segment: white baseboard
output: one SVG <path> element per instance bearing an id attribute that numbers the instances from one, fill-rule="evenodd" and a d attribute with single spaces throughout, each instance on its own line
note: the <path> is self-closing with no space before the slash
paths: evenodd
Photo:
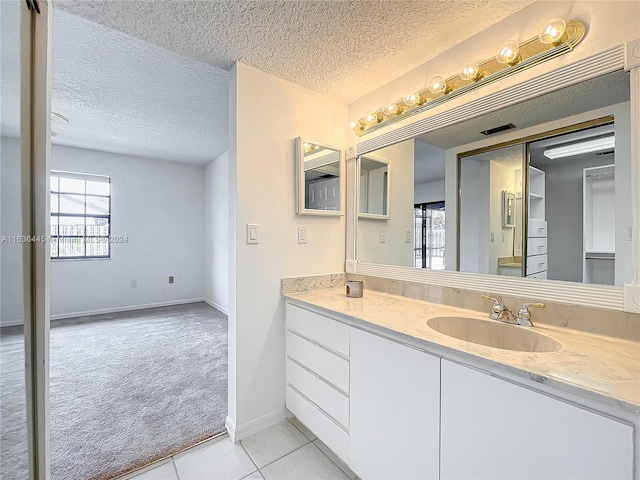
<path id="1" fill-rule="evenodd" d="M 56 320 L 60 319 L 94 315 L 121 312 L 125 311 L 138 310 L 159 307 L 178 305 L 201 302 L 206 300 L 202 298 L 196 298 L 152 303 L 111 308 L 77 312 L 53 315 L 51 316 L 51 320 Z"/>
<path id="2" fill-rule="evenodd" d="M 1 321 L 0 323 L 0 327 L 6 327 L 20 325 L 24 324 L 23 319 L 16 319 L 18 320 Z"/>
<path id="3" fill-rule="evenodd" d="M 232 442 L 236 443 L 252 435 L 260 432 L 283 421 L 292 416 L 292 415 L 284 406 L 283 408 L 270 413 L 247 423 L 239 427 L 235 425 L 231 419 L 227 417 L 225 422 L 225 426 Z"/>
<path id="4" fill-rule="evenodd" d="M 199 298 L 176 300 L 137 305 L 133 305 L 111 308 L 93 310 L 51 315 L 50 320 L 53 321 L 63 319 L 79 317 L 102 314 L 113 313 L 151 308 L 178 305 L 201 302 L 210 303 L 205 299 L 201 297 Z M 6 326 L 23 325 L 23 319 L 2 322 L 0 326 L 4 327 Z"/>
<path id="5" fill-rule="evenodd" d="M 207 298 L 205 298 L 202 300 L 214 308 L 218 310 L 228 316 L 229 315 L 227 309 L 223 307 L 215 302 Z"/>

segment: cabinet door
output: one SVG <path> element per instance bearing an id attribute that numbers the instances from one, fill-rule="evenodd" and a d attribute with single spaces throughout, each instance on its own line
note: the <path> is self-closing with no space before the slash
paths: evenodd
<path id="1" fill-rule="evenodd" d="M 441 480 L 466 478 L 481 479 L 589 479 L 616 480 L 632 478 L 633 455 L 632 427 L 611 419 L 477 371 L 443 360 L 442 365 L 441 470 Z"/>
<path id="2" fill-rule="evenodd" d="M 350 334 L 350 467 L 363 479 L 438 479 L 439 420 L 439 386 L 440 364 L 439 358 L 377 336 L 352 328 Z"/>

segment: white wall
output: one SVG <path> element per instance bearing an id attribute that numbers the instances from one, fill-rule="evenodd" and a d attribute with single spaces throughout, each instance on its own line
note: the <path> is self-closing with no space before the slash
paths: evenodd
<path id="1" fill-rule="evenodd" d="M 346 144 L 346 106 L 332 99 L 238 63 L 232 71 L 230 89 L 230 138 L 229 161 L 230 210 L 229 357 L 229 411 L 228 424 L 240 434 L 260 419 L 274 415 L 284 415 L 285 393 L 284 303 L 280 291 L 281 277 L 343 272 L 345 267 L 345 217 L 300 216 L 295 214 L 295 137 L 312 138 L 318 142 L 343 148 Z M 259 244 L 246 244 L 245 228 L 248 223 L 259 224 Z M 297 244 L 297 228 L 300 224 L 307 227 L 307 244 Z"/>
<path id="2" fill-rule="evenodd" d="M 413 251 L 413 215 L 414 197 L 413 186 L 414 164 L 414 141 L 410 140 L 373 152 L 369 157 L 389 162 L 389 220 L 381 220 L 366 218 L 358 218 L 358 231 L 357 258 L 359 262 L 388 265 L 413 266 L 414 262 Z M 385 229 L 386 243 L 379 243 L 379 229 Z M 405 230 L 410 230 L 411 242 L 405 243 Z"/>
<path id="3" fill-rule="evenodd" d="M 228 273 L 229 265 L 229 217 L 229 154 L 226 152 L 206 166 L 205 173 L 205 245 L 204 258 L 205 280 L 205 297 L 210 303 L 223 312 L 228 314 L 229 277 Z"/>
<path id="4" fill-rule="evenodd" d="M 163 304 L 204 298 L 204 167 L 62 146 L 52 145 L 52 168 L 71 171 L 108 175 L 112 182 L 112 237 L 127 236 L 128 243 L 112 243 L 110 259 L 51 261 L 51 314 L 53 318 Z M 2 324 L 22 322 L 22 275 L 19 245 L 5 245 L 2 250 L 2 287 Z M 3 150 L 2 204 L 5 209 L 2 213 L 3 233 L 20 232 L 19 212 L 10 205 L 19 198 L 19 162 L 7 161 Z M 3 148 L 15 153 L 17 141 L 3 139 Z M 175 276 L 175 284 L 168 284 L 169 275 Z M 136 280 L 138 288 L 131 288 L 131 280 Z"/>
<path id="5" fill-rule="evenodd" d="M 21 235 L 22 231 L 21 222 L 21 155 L 20 142 L 18 138 L 2 136 L 0 140 L 0 207 L 0 237 Z M 22 244 L 7 242 L 1 242 L 0 247 L 0 282 L 2 286 L 0 297 L 0 325 L 4 325 L 21 322 L 23 317 Z"/>
<path id="6" fill-rule="evenodd" d="M 483 161 L 477 161 L 472 158 L 463 159 L 460 177 L 462 186 L 460 222 L 460 270 L 467 272 L 488 273 L 489 263 L 490 213 L 490 199 L 487 186 L 490 181 L 490 173 L 489 162 Z M 449 225 L 453 224 L 453 231 L 455 236 L 456 224 L 454 216 L 454 221 L 447 222 L 447 238 L 449 238 Z M 449 253 L 450 248 L 446 248 L 446 253 Z M 455 255 L 453 264 L 455 265 Z M 447 245 L 451 244 L 448 240 Z"/>
<path id="7" fill-rule="evenodd" d="M 489 244 L 489 269 L 487 273 L 492 274 L 498 274 L 498 259 L 504 257 L 509 257 L 514 255 L 514 239 L 515 229 L 510 227 L 503 227 L 503 190 L 516 195 L 516 170 L 521 171 L 520 167 L 511 163 L 501 161 L 500 156 L 509 154 L 511 149 L 504 149 L 496 152 L 496 160 L 490 160 L 490 186 L 489 190 L 490 202 L 490 224 L 491 226 Z M 517 146 L 512 148 L 521 156 L 521 149 Z"/>
<path id="8" fill-rule="evenodd" d="M 419 184 L 414 185 L 414 204 L 424 203 L 428 203 L 445 201 L 445 180 Z"/>

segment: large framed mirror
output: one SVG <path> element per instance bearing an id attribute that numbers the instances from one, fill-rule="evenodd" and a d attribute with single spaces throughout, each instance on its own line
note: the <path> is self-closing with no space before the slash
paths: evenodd
<path id="1" fill-rule="evenodd" d="M 296 214 L 311 215 L 339 216 L 344 214 L 344 169 L 341 149 L 297 137 L 295 141 L 296 159 Z"/>
<path id="2" fill-rule="evenodd" d="M 356 273 L 393 272 L 383 266 L 471 273 L 499 277 L 516 276 L 542 285 L 550 280 L 622 287 L 633 280 L 632 258 L 631 167 L 630 84 L 628 71 L 618 70 L 530 98 L 498 110 L 444 126 L 396 143 L 370 140 L 358 146 L 357 153 L 374 156 L 391 148 L 403 151 L 405 156 L 391 160 L 395 175 L 404 181 L 390 192 L 395 215 L 405 215 L 409 220 L 386 231 L 386 238 L 405 238 L 410 227 L 410 243 L 395 242 L 395 255 L 371 254 L 380 238 L 358 218 L 355 230 L 355 265 L 365 264 L 373 267 L 355 269 Z M 549 150 L 593 144 L 602 141 L 608 145 L 551 160 Z M 621 289 L 606 291 L 610 297 L 623 298 Z M 458 277 L 472 285 L 475 277 Z M 383 148 L 371 148 L 375 143 L 382 144 Z"/>

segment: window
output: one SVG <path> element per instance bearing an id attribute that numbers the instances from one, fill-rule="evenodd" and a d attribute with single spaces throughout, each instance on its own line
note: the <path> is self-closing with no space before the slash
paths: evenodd
<path id="1" fill-rule="evenodd" d="M 415 267 L 437 270 L 441 270 L 445 268 L 445 206 L 444 202 L 427 203 L 417 204 L 414 207 L 414 251 Z"/>
<path id="2" fill-rule="evenodd" d="M 53 170 L 51 176 L 51 259 L 110 258 L 110 212 L 111 202 L 110 177 L 99 175 L 66 172 Z"/>

